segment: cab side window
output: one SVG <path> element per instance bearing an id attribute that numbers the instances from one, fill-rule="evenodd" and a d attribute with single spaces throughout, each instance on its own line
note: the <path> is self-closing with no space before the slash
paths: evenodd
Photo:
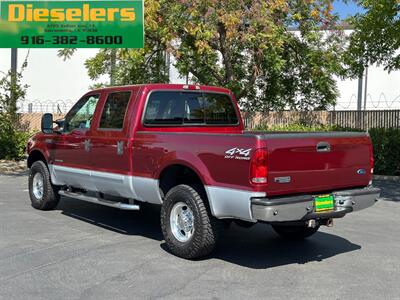
<path id="1" fill-rule="evenodd" d="M 121 129 L 123 128 L 126 111 L 131 97 L 131 91 L 121 92 L 110 93 L 107 98 L 102 114 L 99 128 L 104 129 Z"/>
<path id="2" fill-rule="evenodd" d="M 85 97 L 78 101 L 68 113 L 65 118 L 64 127 L 64 132 L 70 132 L 73 130 L 80 129 L 85 130 L 90 128 L 92 120 L 100 95 L 92 95 Z"/>

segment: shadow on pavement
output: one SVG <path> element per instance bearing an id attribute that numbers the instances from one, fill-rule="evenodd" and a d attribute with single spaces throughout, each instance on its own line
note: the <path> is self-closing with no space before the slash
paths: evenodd
<path id="1" fill-rule="evenodd" d="M 70 198 L 66 198 L 62 197 L 57 209 L 61 211 L 62 214 L 103 228 L 115 232 L 126 235 L 139 235 L 160 241 L 163 239 L 160 227 L 160 222 L 159 218 L 160 214 L 160 206 L 147 204 L 141 204 L 141 211 L 125 211 L 93 204 Z"/>
<path id="2" fill-rule="evenodd" d="M 321 261 L 333 256 L 361 249 L 360 246 L 338 236 L 320 231 L 305 241 L 289 241 L 279 238 L 268 224 L 258 224 L 247 229 L 232 225 L 229 230 L 224 231 L 217 247 L 213 253 L 204 259 L 218 259 L 245 267 L 257 269 L 271 268 L 291 264 L 303 264 L 315 261 Z M 123 211 L 88 203 L 73 199 L 62 198 L 57 209 L 62 211 L 62 214 L 120 234 L 142 236 L 159 241 L 163 240 L 159 221 L 160 207 L 146 204 L 142 206 L 141 211 L 135 212 Z M 163 241 L 160 248 L 168 252 L 166 245 Z"/>
<path id="3" fill-rule="evenodd" d="M 219 259 L 249 268 L 260 269 L 270 268 L 292 264 L 305 264 L 311 262 L 320 261 L 338 255 L 361 249 L 361 246 L 353 243 L 339 236 L 323 232 L 319 232 L 305 240 L 297 241 L 291 241 L 283 239 L 276 235 L 271 226 L 264 224 L 258 224 L 249 229 L 242 229 L 234 225 L 221 240 L 219 245 L 216 250 L 212 255 L 213 258 Z"/>
<path id="4" fill-rule="evenodd" d="M 396 181 L 380 180 L 375 180 L 373 183 L 374 186 L 382 189 L 381 197 L 388 201 L 400 202 L 400 182 Z"/>

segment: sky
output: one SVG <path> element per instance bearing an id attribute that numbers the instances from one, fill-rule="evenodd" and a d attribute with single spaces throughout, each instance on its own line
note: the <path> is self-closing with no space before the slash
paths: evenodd
<path id="1" fill-rule="evenodd" d="M 23 82 L 29 86 L 26 97 L 28 101 L 53 101 L 64 100 L 77 101 L 79 97 L 86 93 L 95 82 L 90 79 L 84 66 L 84 62 L 96 54 L 97 49 L 79 49 L 75 55 L 69 60 L 65 62 L 57 54 L 58 49 L 32 49 L 29 51 L 28 66 L 23 74 Z M 10 68 L 11 61 L 10 57 L 11 49 L 0 49 L 0 71 L 5 72 Z M 28 54 L 28 49 L 18 49 L 18 61 L 19 69 Z M 100 82 L 108 82 L 108 77 L 99 79 Z"/>
<path id="2" fill-rule="evenodd" d="M 347 4 L 343 1 L 334 1 L 333 8 L 334 8 L 334 12 L 338 13 L 341 19 L 344 19 L 350 16 L 352 16 L 359 12 L 362 12 L 362 8 L 355 4 L 355 2 L 351 0 L 349 0 Z"/>

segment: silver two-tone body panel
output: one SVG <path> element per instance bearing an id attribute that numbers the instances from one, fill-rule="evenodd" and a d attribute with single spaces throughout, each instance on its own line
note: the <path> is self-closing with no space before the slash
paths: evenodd
<path id="1" fill-rule="evenodd" d="M 144 177 L 127 175 L 96 171 L 84 169 L 67 167 L 53 164 L 49 166 L 52 182 L 56 185 L 63 185 L 72 186 L 76 188 L 81 188 L 90 191 L 98 192 L 130 199 L 157 204 L 161 204 L 162 200 L 159 191 L 159 185 L 158 180 Z"/>
<path id="2" fill-rule="evenodd" d="M 243 190 L 212 186 L 207 186 L 205 187 L 210 204 L 211 211 L 214 216 L 218 218 L 235 218 L 249 221 L 256 222 L 252 215 L 251 204 L 251 199 L 257 197 L 265 197 L 267 193 L 261 192 L 255 192 Z"/>
<path id="3" fill-rule="evenodd" d="M 155 179 L 143 177 L 118 174 L 106 172 L 102 172 L 84 169 L 67 167 L 53 164 L 49 164 L 49 168 L 53 184 L 58 185 L 65 185 L 92 191 L 150 203 L 158 204 L 162 204 L 162 198 L 159 191 L 159 181 Z M 254 197 L 266 197 L 265 193 L 247 191 L 243 190 L 212 186 L 205 186 L 212 213 L 216 218 L 236 218 L 255 222 L 256 220 L 252 217 L 251 200 Z"/>

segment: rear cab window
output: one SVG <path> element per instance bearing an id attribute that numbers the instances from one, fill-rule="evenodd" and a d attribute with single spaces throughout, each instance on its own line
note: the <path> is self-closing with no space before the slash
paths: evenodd
<path id="1" fill-rule="evenodd" d="M 125 117 L 132 92 L 130 91 L 122 91 L 120 92 L 113 92 L 108 95 L 101 115 L 99 127 L 100 130 L 122 130 L 124 126 Z"/>
<path id="2" fill-rule="evenodd" d="M 167 91 L 156 91 L 151 93 L 148 99 L 144 115 L 143 122 L 145 126 L 234 126 L 238 125 L 239 121 L 235 107 L 229 95 L 220 93 L 204 92 L 189 92 Z"/>

